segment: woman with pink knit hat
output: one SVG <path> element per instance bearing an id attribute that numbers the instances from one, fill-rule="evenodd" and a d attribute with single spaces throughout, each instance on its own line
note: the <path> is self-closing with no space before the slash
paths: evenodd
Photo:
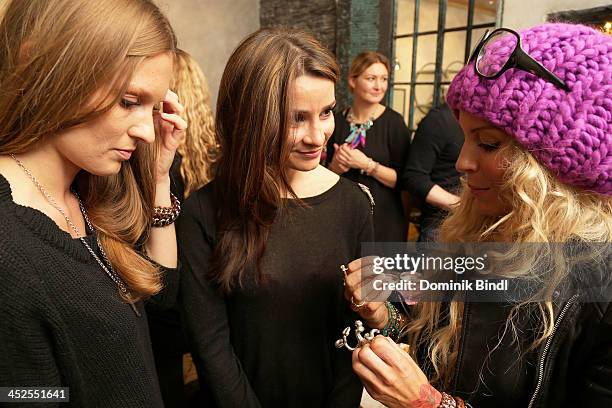
<path id="1" fill-rule="evenodd" d="M 484 35 L 466 66 L 456 75 L 448 91 L 447 101 L 464 130 L 465 141 L 456 166 L 463 175 L 461 201 L 441 226 L 440 240 L 449 243 L 506 243 L 509 249 L 501 266 L 519 278 L 530 278 L 537 264 L 549 273 L 550 279 L 543 280 L 538 292 L 528 301 L 504 303 L 461 302 L 456 296 L 450 303 L 422 302 L 409 308 L 409 316 L 387 317 L 406 321 L 400 339 L 411 346 L 408 354 L 387 337 L 379 336 L 353 351 L 353 368 L 371 395 L 389 407 L 612 407 L 612 308 L 610 304 L 610 243 L 612 239 L 612 37 L 585 26 L 565 24 L 545 24 L 518 32 L 500 28 Z M 562 284 L 586 277 L 598 277 L 603 298 L 589 298 L 582 289 Z M 514 268 L 519 257 L 533 261 L 523 268 Z M 567 254 L 575 248 L 582 248 L 580 260 Z"/>

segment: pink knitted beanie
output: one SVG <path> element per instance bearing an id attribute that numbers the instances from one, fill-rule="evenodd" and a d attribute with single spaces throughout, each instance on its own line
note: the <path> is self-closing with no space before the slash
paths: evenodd
<path id="1" fill-rule="evenodd" d="M 480 78 L 475 71 L 473 62 L 467 65 L 456 75 L 449 88 L 446 100 L 456 115 L 461 110 L 483 119 L 511 135 L 530 152 L 562 182 L 603 194 L 612 196 L 612 37 L 585 26 L 566 24 L 544 24 L 519 32 L 524 50 L 567 84 L 570 92 L 558 88 L 553 84 L 532 74 L 516 69 L 510 69 L 494 80 Z M 498 46 L 504 47 L 502 38 Z"/>

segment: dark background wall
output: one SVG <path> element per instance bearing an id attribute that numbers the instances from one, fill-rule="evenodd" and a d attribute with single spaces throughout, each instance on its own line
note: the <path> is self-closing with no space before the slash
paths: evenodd
<path id="1" fill-rule="evenodd" d="M 391 40 L 393 31 L 392 6 L 393 0 L 260 0 L 260 26 L 265 27 L 281 25 L 290 27 L 303 29 L 310 32 L 325 46 L 334 53 L 340 65 L 342 77 L 337 87 L 337 99 L 339 107 L 346 107 L 350 102 L 350 95 L 347 88 L 347 74 L 352 58 L 363 50 L 377 50 L 392 58 Z"/>

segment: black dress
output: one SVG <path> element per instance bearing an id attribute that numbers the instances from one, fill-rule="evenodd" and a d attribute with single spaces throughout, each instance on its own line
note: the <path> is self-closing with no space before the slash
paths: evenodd
<path id="1" fill-rule="evenodd" d="M 356 316 L 349 309 L 343 294 L 343 276 L 338 266 L 360 257 L 361 243 L 372 240 L 371 202 L 356 184 L 341 178 L 334 186 L 320 195 L 302 200 L 309 206 L 303 209 L 290 200 L 287 210 L 279 215 L 270 231 L 262 264 L 266 283 L 260 286 L 249 283 L 225 296 L 208 278 L 213 248 L 217 240 L 215 186 L 214 181 L 191 195 L 186 201 L 178 226 L 182 272 L 180 300 L 186 330 L 199 378 L 205 407 L 309 407 L 358 407 L 363 388 L 351 368 L 351 355 L 346 349 L 336 350 L 334 343 L 345 326 L 351 325 Z"/>
<path id="2" fill-rule="evenodd" d="M 457 194 L 460 186 L 459 174 L 454 167 L 462 147 L 464 137 L 460 125 L 446 103 L 439 108 L 431 110 L 420 122 L 411 145 L 411 150 L 401 180 L 402 187 L 415 197 L 423 201 L 422 211 L 420 221 L 420 241 L 435 241 L 437 229 L 447 213 L 446 211 L 426 203 L 425 199 L 434 185 L 438 185 L 450 193 Z"/>
<path id="3" fill-rule="evenodd" d="M 0 387 L 69 387 L 69 402 L 60 406 L 84 408 L 91 407 L 140 407 L 144 408 L 163 407 L 151 349 L 146 314 L 141 301 L 136 305 L 142 315 L 138 318 L 132 309 L 120 298 L 116 284 L 107 276 L 82 243 L 62 230 L 48 217 L 40 211 L 14 203 L 8 181 L 0 174 L 0 318 L 2 322 L 0 326 Z M 152 300 L 160 307 L 175 304 L 178 283 L 176 270 L 165 269 L 166 289 Z M 98 252 L 95 233 L 90 233 L 85 239 L 93 250 Z"/>
<path id="4" fill-rule="evenodd" d="M 366 155 L 382 165 L 392 168 L 397 172 L 398 181 L 395 188 L 388 188 L 373 177 L 362 174 L 356 169 L 352 169 L 342 175 L 351 180 L 365 185 L 370 189 L 376 204 L 374 214 L 374 226 L 375 238 L 377 242 L 400 242 L 406 240 L 407 230 L 407 224 L 401 198 L 400 177 L 410 149 L 410 134 L 401 115 L 390 108 L 386 107 L 382 115 L 375 120 L 366 135 L 366 144 L 364 148 L 359 147 Z M 343 144 L 350 133 L 350 125 L 345 116 L 347 109 L 341 113 L 335 113 L 335 130 L 327 145 L 327 162 L 331 163 L 334 152 L 333 144 Z"/>

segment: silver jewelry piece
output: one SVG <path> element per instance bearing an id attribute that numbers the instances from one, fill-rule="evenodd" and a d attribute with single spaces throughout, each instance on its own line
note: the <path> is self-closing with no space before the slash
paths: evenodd
<path id="1" fill-rule="evenodd" d="M 372 341 L 376 335 L 380 334 L 380 330 L 376 329 L 371 330 L 362 337 L 362 333 L 366 330 L 363 324 L 359 319 L 355 323 L 355 336 L 357 340 L 357 344 L 355 347 L 351 347 L 348 342 L 348 337 L 351 331 L 350 327 L 346 327 L 342 332 L 342 338 L 337 340 L 335 343 L 335 347 L 339 349 L 344 347 L 350 351 L 354 351 L 356 348 L 361 347 L 366 344 Z"/>
<path id="2" fill-rule="evenodd" d="M 39 182 L 31 172 L 13 153 L 9 156 L 14 160 L 30 179 L 47 200 L 64 218 L 68 226 L 72 229 L 76 236 L 83 244 L 94 259 L 104 271 L 118 287 L 122 294 L 129 297 L 129 292 L 125 283 L 114 269 L 107 256 L 99 240 L 97 235 L 96 240 L 98 248 L 104 259 L 106 266 L 87 242 L 80 231 L 67 215 L 63 209 L 59 206 L 55 200 Z M 92 231 L 96 231 L 95 230 L 88 217 L 84 206 L 77 192 L 72 190 L 78 200 L 80 209 L 88 228 Z M 129 302 L 129 304 L 138 318 L 140 315 L 134 303 Z"/>
<path id="3" fill-rule="evenodd" d="M 340 267 L 343 273 L 343 286 L 346 286 L 346 282 L 348 270 L 349 270 L 347 266 L 343 264 Z"/>

